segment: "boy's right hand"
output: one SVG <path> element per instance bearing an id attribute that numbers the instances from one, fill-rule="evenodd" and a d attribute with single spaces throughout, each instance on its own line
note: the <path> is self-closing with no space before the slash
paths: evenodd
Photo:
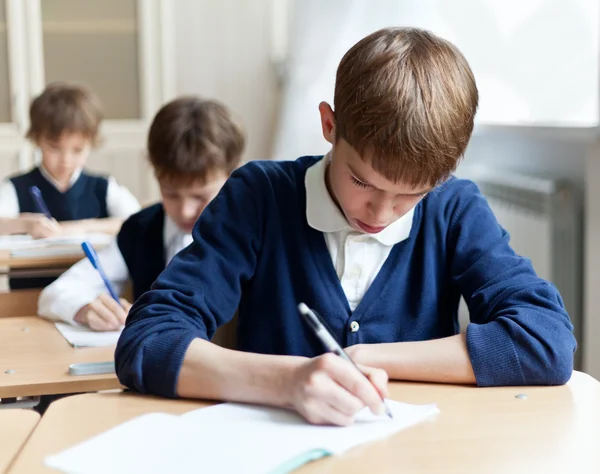
<path id="1" fill-rule="evenodd" d="M 23 221 L 24 228 L 24 232 L 30 235 L 35 239 L 46 238 L 56 236 L 61 234 L 61 228 L 58 222 L 54 219 L 48 219 L 44 214 L 28 213 L 23 213 L 19 215 L 19 220 Z"/>
<path id="2" fill-rule="evenodd" d="M 301 365 L 295 370 L 290 388 L 292 405 L 308 422 L 315 424 L 329 424 L 345 426 L 352 424 L 354 415 L 365 406 L 369 407 L 373 413 L 380 414 L 385 413 L 385 408 L 381 398 L 388 395 L 387 387 L 388 377 L 384 370 L 365 367 L 359 367 L 369 380 L 359 373 L 353 365 L 335 354 L 328 353 L 309 360 Z"/>
<path id="3" fill-rule="evenodd" d="M 125 323 L 128 312 L 132 305 L 126 299 L 120 298 L 121 306 L 107 293 L 103 293 L 95 300 L 81 308 L 75 316 L 74 320 L 79 323 L 87 326 L 96 331 L 112 331 L 120 329 Z"/>

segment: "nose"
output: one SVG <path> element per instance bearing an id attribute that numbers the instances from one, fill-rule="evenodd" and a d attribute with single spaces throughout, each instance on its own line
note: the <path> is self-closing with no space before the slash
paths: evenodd
<path id="1" fill-rule="evenodd" d="M 69 151 L 65 151 L 60 153 L 60 159 L 63 164 L 67 164 L 72 162 L 74 158 L 74 153 L 73 153 Z"/>
<path id="2" fill-rule="evenodd" d="M 189 221 L 197 219 L 198 207 L 193 200 L 183 200 L 180 210 L 180 213 L 182 220 Z"/>
<path id="3" fill-rule="evenodd" d="M 379 225 L 383 226 L 388 224 L 391 220 L 393 216 L 394 212 L 394 205 L 391 199 L 384 197 L 375 198 L 370 201 L 368 205 L 369 213 L 374 221 L 369 224 L 375 226 Z"/>

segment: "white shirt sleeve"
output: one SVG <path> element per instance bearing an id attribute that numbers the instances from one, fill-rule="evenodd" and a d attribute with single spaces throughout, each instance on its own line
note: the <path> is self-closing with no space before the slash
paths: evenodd
<path id="1" fill-rule="evenodd" d="M 0 183 L 0 217 L 5 218 L 13 218 L 18 217 L 20 210 L 16 189 L 11 181 L 5 180 Z"/>
<path id="2" fill-rule="evenodd" d="M 113 177 L 108 177 L 107 200 L 107 209 L 109 217 L 117 217 L 126 219 L 131 215 L 139 211 L 141 207 L 138 201 L 135 197 L 126 187 L 119 185 Z"/>
<path id="3" fill-rule="evenodd" d="M 84 306 L 90 303 L 107 290 L 100 276 L 87 259 L 78 262 L 42 291 L 38 303 L 38 314 L 49 319 L 75 324 L 74 319 L 77 312 Z M 109 280 L 115 288 L 117 294 L 121 294 L 123 288 L 129 277 L 128 269 L 115 239 L 110 245 L 98 252 L 98 258 Z"/>

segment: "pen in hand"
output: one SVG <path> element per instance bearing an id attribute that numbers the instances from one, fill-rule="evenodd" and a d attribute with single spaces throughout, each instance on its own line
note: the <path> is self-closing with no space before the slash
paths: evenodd
<path id="1" fill-rule="evenodd" d="M 48 219 L 52 219 L 52 216 L 43 199 L 42 194 L 40 190 L 37 186 L 31 186 L 29 190 L 33 200 L 35 204 L 38 211 L 39 212 L 45 215 Z"/>
<path id="2" fill-rule="evenodd" d="M 323 322 L 315 311 L 310 309 L 306 304 L 301 303 L 297 306 L 299 311 L 315 334 L 320 340 L 329 352 L 330 351 L 351 363 L 356 369 L 362 375 L 370 381 L 332 336 L 325 326 Z M 393 419 L 393 417 L 390 409 L 382 396 L 382 401 L 385 407 L 387 416 L 391 419 Z"/>
<path id="3" fill-rule="evenodd" d="M 122 307 L 120 300 L 115 290 L 107 276 L 104 271 L 101 265 L 97 255 L 91 243 L 84 241 L 81 245 L 84 252 L 86 256 L 92 265 L 99 273 L 104 283 L 104 284 L 112 298 Z"/>

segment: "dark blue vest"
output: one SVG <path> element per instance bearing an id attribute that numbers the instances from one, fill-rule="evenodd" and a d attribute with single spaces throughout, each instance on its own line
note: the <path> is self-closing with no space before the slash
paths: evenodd
<path id="1" fill-rule="evenodd" d="M 133 286 L 134 300 L 140 297 L 144 292 L 148 291 L 158 276 L 164 269 L 166 265 L 166 260 L 163 235 L 165 214 L 162 204 L 155 204 L 131 216 L 123 225 L 117 237 L 117 242 L 121 253 L 127 265 Z"/>
<path id="2" fill-rule="evenodd" d="M 38 168 L 34 168 L 31 172 L 11 178 L 17 194 L 20 213 L 35 213 L 39 212 L 30 193 L 30 188 L 35 185 L 40 189 L 43 198 L 53 218 L 59 221 L 66 221 L 108 217 L 106 201 L 108 185 L 108 178 L 82 173 L 70 189 L 65 192 L 58 191 L 42 174 Z"/>

